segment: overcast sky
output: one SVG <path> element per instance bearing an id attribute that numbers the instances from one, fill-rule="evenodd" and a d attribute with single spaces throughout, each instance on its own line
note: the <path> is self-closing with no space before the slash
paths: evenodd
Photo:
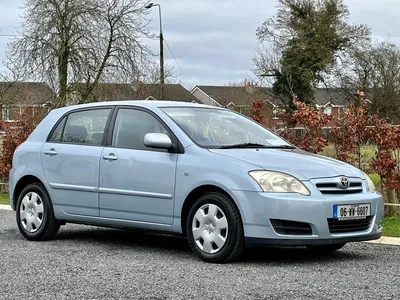
<path id="1" fill-rule="evenodd" d="M 179 69 L 166 46 L 165 53 L 166 63 L 173 65 L 180 81 L 188 88 L 198 85 L 222 85 L 232 82 L 238 82 L 252 76 L 252 59 L 257 42 L 255 34 L 257 27 L 261 25 L 263 21 L 274 14 L 276 1 L 272 0 L 160 0 L 156 3 L 161 4 L 164 35 L 165 39 L 182 69 L 183 75 Z M 372 26 L 373 39 L 384 39 L 389 38 L 400 46 L 400 12 L 397 8 L 400 0 L 344 0 L 349 8 L 351 16 L 351 22 L 363 23 Z M 24 1 L 20 0 L 0 0 L 0 34 L 14 34 L 20 23 L 23 12 L 19 7 Z M 150 15 L 152 19 L 151 29 L 158 33 L 158 10 L 153 8 Z M 8 37 L 0 36 L 0 59 L 3 61 Z M 159 44 L 155 41 L 148 41 L 154 51 L 158 53 Z"/>

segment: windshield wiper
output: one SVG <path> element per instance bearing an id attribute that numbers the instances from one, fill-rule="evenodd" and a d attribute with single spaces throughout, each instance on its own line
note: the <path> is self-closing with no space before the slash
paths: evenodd
<path id="1" fill-rule="evenodd" d="M 255 143 L 239 143 L 241 144 L 237 144 L 220 146 L 219 149 L 223 149 L 242 148 L 258 148 L 277 149 L 295 149 L 295 147 L 288 145 L 276 145 L 278 146 L 270 145 L 266 145 Z"/>
<path id="2" fill-rule="evenodd" d="M 274 145 L 272 146 L 267 146 L 264 148 L 277 149 L 296 149 L 296 147 L 289 145 L 278 145 L 274 146 Z"/>
<path id="3" fill-rule="evenodd" d="M 220 146 L 219 149 L 223 149 L 238 148 L 264 148 L 269 146 L 261 144 L 255 143 L 239 143 L 241 144 L 226 145 Z"/>

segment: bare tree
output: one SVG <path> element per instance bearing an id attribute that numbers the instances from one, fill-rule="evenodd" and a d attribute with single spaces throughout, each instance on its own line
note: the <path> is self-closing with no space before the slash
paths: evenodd
<path id="1" fill-rule="evenodd" d="M 129 77 L 125 76 L 122 72 L 116 72 L 115 74 L 111 74 L 105 73 L 104 80 L 108 82 L 131 83 L 135 81 L 139 81 L 143 83 L 150 84 L 160 84 L 160 64 L 156 61 L 154 59 L 153 55 L 143 59 L 140 63 L 136 69 L 136 72 L 132 72 Z M 175 83 L 177 76 L 174 67 L 166 64 L 164 66 L 164 75 L 165 83 Z"/>
<path id="2" fill-rule="evenodd" d="M 382 117 L 388 118 L 389 121 L 398 123 L 400 119 L 400 49 L 389 41 L 352 48 L 336 65 L 329 73 L 332 79 L 326 83 L 330 87 L 340 87 L 343 94 L 350 102 L 355 102 L 360 101 L 356 90 L 362 90 L 370 101 L 370 109 L 373 113 L 377 113 Z"/>
<path id="3" fill-rule="evenodd" d="M 19 100 L 12 97 L 11 98 L 9 93 L 12 89 L 16 82 L 25 80 L 26 74 L 22 73 L 20 68 L 14 68 L 9 66 L 9 61 L 5 61 L 7 62 L 3 62 L 3 68 L 0 74 L 0 107 L 8 106 L 13 104 Z"/>
<path id="4" fill-rule="evenodd" d="M 76 82 L 84 83 L 84 89 L 80 84 L 81 103 L 86 102 L 93 90 L 107 73 L 107 78 L 120 77 L 132 78 L 137 73 L 141 62 L 150 52 L 149 48 L 143 44 L 143 38 L 150 36 L 147 29 L 146 11 L 144 7 L 147 2 L 139 0 L 26 0 L 24 5 L 25 13 L 20 37 L 14 39 L 9 45 L 11 62 L 31 74 L 33 78 L 48 82 L 58 94 L 58 106 L 66 105 L 67 95 L 75 89 Z"/>

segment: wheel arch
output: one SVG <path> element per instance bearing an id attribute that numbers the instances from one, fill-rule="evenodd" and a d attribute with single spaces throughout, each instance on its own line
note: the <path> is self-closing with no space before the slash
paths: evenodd
<path id="1" fill-rule="evenodd" d="M 26 175 L 22 177 L 21 177 L 16 184 L 12 195 L 12 199 L 9 200 L 12 201 L 12 206 L 15 207 L 16 207 L 17 201 L 22 191 L 28 184 L 35 183 L 40 183 L 44 185 L 42 181 L 37 177 L 33 175 Z"/>
<path id="2" fill-rule="evenodd" d="M 181 211 L 181 222 L 180 226 L 183 234 L 186 235 L 186 223 L 189 211 L 194 202 L 202 195 L 206 193 L 213 192 L 218 192 L 223 194 L 229 197 L 238 210 L 241 218 L 243 221 L 241 209 L 234 197 L 228 192 L 223 188 L 213 184 L 205 184 L 195 188 L 188 194 L 183 203 Z"/>

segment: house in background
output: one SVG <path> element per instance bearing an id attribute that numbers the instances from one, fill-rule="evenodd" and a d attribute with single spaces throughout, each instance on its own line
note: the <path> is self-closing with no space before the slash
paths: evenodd
<path id="1" fill-rule="evenodd" d="M 30 113 L 29 118 L 35 121 L 40 121 L 48 112 L 52 108 L 54 100 L 56 96 L 55 94 L 48 84 L 41 82 L 0 82 L 0 99 L 1 111 L 0 142 L 0 149 L 2 149 L 3 143 L 3 139 L 8 130 L 12 130 L 16 128 L 19 115 L 23 113 Z"/>
<path id="2" fill-rule="evenodd" d="M 179 84 L 163 84 L 164 94 L 163 100 L 194 102 L 220 107 L 226 107 L 244 114 L 249 115 L 254 100 L 264 100 L 266 117 L 261 123 L 270 128 L 276 128 L 285 125 L 279 118 L 279 114 L 285 106 L 273 92 L 271 88 L 259 87 L 251 82 L 245 82 L 244 86 L 206 86 L 198 85 L 190 92 Z M 56 98 L 56 94 L 47 83 L 41 82 L 0 82 L 0 91 L 1 119 L 10 125 L 17 120 L 19 114 L 27 107 L 32 108 L 33 114 L 40 114 L 47 113 L 54 105 Z M 95 102 L 111 100 L 161 100 L 161 84 L 147 84 L 137 81 L 132 83 L 100 83 L 89 95 L 88 102 Z M 325 113 L 337 118 L 346 108 L 352 102 L 342 89 L 327 89 L 317 88 L 315 92 L 316 107 Z M 74 92 L 68 96 L 68 105 L 78 104 L 86 88 L 84 84 L 76 84 L 73 88 Z M 303 127 L 300 123 L 294 128 L 301 131 Z M 333 121 L 325 127 L 333 127 Z"/>
<path id="3" fill-rule="evenodd" d="M 181 101 L 198 103 L 198 99 L 194 96 L 180 84 L 163 84 L 163 100 L 161 96 L 161 84 L 147 84 L 139 82 L 134 82 L 132 83 L 100 83 L 89 95 L 89 102 L 109 101 L 132 100 L 162 100 Z M 76 84 L 74 88 L 74 93 L 69 97 L 68 102 L 69 105 L 75 104 L 79 102 L 85 92 L 85 84 Z"/>
<path id="4" fill-rule="evenodd" d="M 272 88 L 259 87 L 250 82 L 246 82 L 244 86 L 197 86 L 190 91 L 197 98 L 200 103 L 221 107 L 228 107 L 246 115 L 250 115 L 250 110 L 254 100 L 264 100 L 266 105 L 265 119 L 261 123 L 270 128 L 276 128 L 285 125 L 279 118 L 279 114 L 284 108 L 283 102 L 273 93 Z M 333 120 L 326 127 L 328 128 L 334 126 L 334 120 L 339 117 L 352 101 L 352 98 L 341 89 L 329 88 L 315 88 L 315 98 L 316 108 L 325 113 L 333 116 Z M 295 128 L 301 135 L 301 130 L 304 129 L 301 124 L 297 124 Z"/>
<path id="5" fill-rule="evenodd" d="M 229 108 L 245 115 L 250 115 L 250 110 L 255 100 L 265 100 L 265 113 L 266 117 L 264 122 L 267 127 L 277 127 L 281 122 L 278 117 L 279 113 L 283 106 L 283 104 L 277 97 L 273 95 L 271 88 L 259 87 L 252 82 L 246 81 L 244 86 L 205 86 L 199 85 L 193 88 L 191 92 L 198 100 L 201 103 L 214 106 Z"/>
<path id="6" fill-rule="evenodd" d="M 27 108 L 31 108 L 33 114 L 41 114 L 53 105 L 56 95 L 47 83 L 41 82 L 0 82 L 0 104 L 2 105 L 1 116 L 1 120 L 12 123 L 16 121 L 21 113 Z"/>
<path id="7" fill-rule="evenodd" d="M 319 88 L 315 90 L 315 97 L 316 107 L 322 112 L 329 115 L 333 115 L 333 120 L 327 124 L 327 127 L 332 127 L 336 119 L 348 108 L 351 103 L 353 103 L 355 98 L 346 93 L 343 89 L 333 88 Z M 367 102 L 372 103 L 368 99 Z"/>
<path id="8" fill-rule="evenodd" d="M 1 120 L 12 123 L 18 119 L 18 115 L 22 113 L 24 109 L 31 108 L 33 113 L 46 112 L 53 107 L 56 102 L 56 94 L 47 83 L 41 82 L 0 82 L 0 105 L 2 106 L 1 115 Z M 136 82 L 131 84 L 105 83 L 100 83 L 89 95 L 88 102 L 128 100 L 161 100 L 161 84 L 145 84 L 140 82 Z M 163 89 L 164 99 L 174 101 L 199 102 L 196 98 L 180 84 L 164 84 Z M 79 103 L 81 96 L 84 92 L 85 84 L 76 84 L 72 87 L 74 91 L 68 97 L 67 104 L 71 105 Z"/>

